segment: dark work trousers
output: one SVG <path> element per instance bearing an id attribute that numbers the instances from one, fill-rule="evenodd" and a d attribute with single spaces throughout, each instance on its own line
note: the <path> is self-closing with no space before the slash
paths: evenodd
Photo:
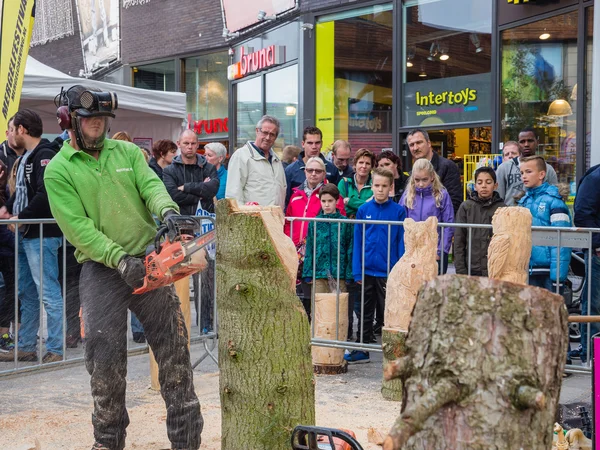
<path id="1" fill-rule="evenodd" d="M 0 271 L 3 277 L 5 286 L 0 292 L 0 328 L 9 328 L 15 317 L 15 284 L 14 261 L 14 256 L 9 257 L 0 257 Z M 19 319 L 20 317 L 20 307 L 19 309 Z"/>
<path id="2" fill-rule="evenodd" d="M 362 339 L 363 343 L 375 342 L 375 338 L 373 330 L 373 323 L 376 306 L 381 302 L 384 306 L 387 278 L 385 277 L 374 277 L 365 274 L 363 283 L 364 285 L 364 316 L 361 317 L 361 291 L 359 285 L 358 298 L 358 302 L 355 303 L 355 312 L 359 318 L 358 323 L 357 342 L 360 342 L 361 328 L 361 321 L 363 326 Z"/>
<path id="3" fill-rule="evenodd" d="M 448 267 L 449 254 L 444 252 L 442 257 L 440 261 L 439 259 L 437 262 L 438 268 L 438 275 L 446 274 Z M 441 260 L 442 264 L 439 264 Z"/>
<path id="4" fill-rule="evenodd" d="M 194 291 L 194 303 L 197 315 L 196 319 L 196 323 L 202 331 L 213 331 L 214 309 L 214 305 L 215 261 L 207 257 L 208 266 L 205 270 L 192 276 Z"/>
<path id="5" fill-rule="evenodd" d="M 79 314 L 80 304 L 79 281 L 82 265 L 78 263 L 74 255 L 75 249 L 73 246 L 67 243 L 66 250 L 66 294 L 65 298 L 66 306 L 66 314 L 67 328 L 66 335 L 77 339 L 81 338 L 80 333 L 80 325 Z M 64 292 L 63 281 L 63 249 L 58 253 L 59 263 L 59 281 Z"/>
<path id="6" fill-rule="evenodd" d="M 361 285 L 355 282 L 347 283 L 347 288 L 349 295 L 348 320 L 348 332 L 347 339 L 351 340 L 353 336 L 353 326 L 355 311 L 355 306 L 356 304 L 360 305 L 361 293 Z M 359 324 L 359 330 L 360 328 L 360 322 Z M 358 331 L 357 334 L 358 337 Z"/>
<path id="7" fill-rule="evenodd" d="M 113 450 L 122 450 L 125 445 L 126 428 L 129 423 L 125 400 L 127 364 L 127 308 L 133 311 L 144 326 L 146 337 L 158 364 L 161 393 L 166 404 L 167 414 L 166 423 L 168 436 L 173 448 L 199 449 L 203 422 L 198 399 L 194 391 L 192 371 L 188 346 L 188 336 L 179 301 L 173 285 L 163 287 L 141 295 L 133 295 L 132 290 L 121 278 L 117 271 L 95 262 L 88 261 L 83 264 L 80 280 L 80 296 L 82 305 L 85 336 L 85 365 L 91 376 L 91 387 L 94 404 L 92 419 L 95 441 Z"/>

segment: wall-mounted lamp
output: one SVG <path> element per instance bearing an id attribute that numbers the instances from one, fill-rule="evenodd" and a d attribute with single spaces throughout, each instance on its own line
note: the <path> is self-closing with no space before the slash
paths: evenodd
<path id="1" fill-rule="evenodd" d="M 236 38 L 240 36 L 240 33 L 238 32 L 230 32 L 227 28 L 223 28 L 222 35 L 223 38 L 227 39 L 231 39 Z"/>
<path id="2" fill-rule="evenodd" d="M 295 116 L 297 111 L 296 107 L 292 105 L 289 105 L 285 107 L 285 110 L 286 116 Z"/>
<path id="3" fill-rule="evenodd" d="M 442 44 L 438 46 L 439 48 L 440 54 L 439 59 L 443 61 L 445 61 L 449 59 L 450 57 L 448 53 L 448 48 L 447 44 Z"/>
<path id="4" fill-rule="evenodd" d="M 428 57 L 426 58 L 430 61 L 434 61 L 436 56 L 438 55 L 439 49 L 439 44 L 435 41 L 431 43 L 430 49 L 430 53 Z"/>
<path id="5" fill-rule="evenodd" d="M 471 33 L 470 36 L 470 40 L 473 45 L 474 45 L 476 54 L 477 53 L 479 53 L 483 51 L 478 35 L 475 33 Z"/>
<path id="6" fill-rule="evenodd" d="M 257 15 L 257 19 L 259 22 L 266 21 L 276 20 L 276 16 L 268 16 L 266 12 L 263 10 L 259 10 Z"/>
<path id="7" fill-rule="evenodd" d="M 406 52 L 406 56 L 407 60 L 406 67 L 413 67 L 413 65 L 412 61 L 415 57 L 416 53 L 416 46 L 414 45 L 410 45 L 412 46 L 408 46 Z"/>

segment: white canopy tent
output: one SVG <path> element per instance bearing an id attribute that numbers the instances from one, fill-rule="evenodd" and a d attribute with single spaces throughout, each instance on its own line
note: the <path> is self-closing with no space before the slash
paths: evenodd
<path id="1" fill-rule="evenodd" d="M 151 138 L 155 142 L 160 139 L 169 139 L 176 140 L 183 127 L 186 116 L 186 95 L 182 93 L 154 91 L 103 82 L 72 77 L 43 64 L 29 56 L 27 60 L 20 104 L 20 108 L 27 108 L 35 110 L 44 120 L 44 134 L 60 134 L 62 130 L 58 127 L 54 102 L 55 96 L 60 93 L 62 86 L 66 89 L 77 84 L 96 88 L 106 91 L 116 92 L 118 97 L 118 108 L 115 112 L 116 117 L 112 122 L 110 136 L 118 131 L 126 131 L 134 138 Z"/>

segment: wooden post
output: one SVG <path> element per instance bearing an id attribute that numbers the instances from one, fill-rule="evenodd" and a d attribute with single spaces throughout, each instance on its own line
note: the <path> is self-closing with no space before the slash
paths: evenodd
<path id="1" fill-rule="evenodd" d="M 337 295 L 334 293 L 315 293 L 315 306 L 313 316 L 315 338 L 331 340 L 338 340 L 345 341 L 348 329 L 348 293 L 339 293 L 339 307 L 336 312 Z M 347 365 L 344 359 L 344 350 L 335 348 L 312 346 L 312 356 L 314 371 L 319 374 L 338 374 L 347 372 Z"/>
<path id="2" fill-rule="evenodd" d="M 405 253 L 392 269 L 389 275 L 386 290 L 386 304 L 384 320 L 385 326 L 382 331 L 383 363 L 385 369 L 386 365 L 405 355 L 406 350 L 405 343 L 411 316 L 418 292 L 423 283 L 432 279 L 436 276 L 438 269 L 436 261 L 438 236 L 437 225 L 437 218 L 430 217 L 424 222 L 416 222 L 409 218 L 404 221 L 404 229 Z M 400 401 L 402 397 L 402 382 L 398 379 L 387 381 L 383 379 L 381 392 L 384 398 L 389 400 Z"/>
<path id="3" fill-rule="evenodd" d="M 488 274 L 489 278 L 523 284 L 527 283 L 528 269 L 532 246 L 532 217 L 530 212 L 527 208 L 519 207 L 506 207 L 497 209 L 492 219 L 493 235 L 488 250 Z"/>
<path id="4" fill-rule="evenodd" d="M 219 322 L 219 357 L 221 413 L 222 417 L 221 450 L 255 449 L 276 450 L 289 448 L 292 430 L 298 424 L 315 425 L 314 379 L 311 355 L 310 329 L 307 315 L 295 291 L 298 261 L 294 243 L 283 233 L 284 215 L 280 207 L 240 206 L 232 199 L 224 199 L 217 202 L 217 302 Z"/>
<path id="5" fill-rule="evenodd" d="M 188 333 L 188 349 L 190 344 L 191 322 L 191 308 L 189 290 L 190 277 L 186 277 L 179 280 L 174 283 L 176 291 L 180 301 L 182 313 L 183 315 Z M 160 391 L 160 386 L 158 376 L 158 366 L 152 351 L 149 347 L 150 363 L 151 387 L 152 390 Z"/>
<path id="6" fill-rule="evenodd" d="M 403 383 L 402 413 L 393 426 L 383 445 L 384 450 L 455 450 L 512 449 L 546 450 L 552 447 L 552 428 L 558 404 L 568 342 L 568 318 L 563 298 L 544 289 L 480 277 L 445 275 L 426 283 L 419 293 L 407 338 L 407 355 L 387 367 L 386 379 L 400 378 Z"/>

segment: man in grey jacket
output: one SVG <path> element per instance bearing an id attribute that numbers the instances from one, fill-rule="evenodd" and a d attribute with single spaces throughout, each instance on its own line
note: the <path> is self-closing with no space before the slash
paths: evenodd
<path id="1" fill-rule="evenodd" d="M 525 128 L 519 134 L 518 140 L 520 156 L 507 161 L 501 164 L 498 168 L 496 173 L 498 185 L 497 191 L 504 201 L 507 206 L 516 206 L 520 198 L 524 193 L 524 189 L 519 166 L 521 157 L 525 157 L 535 155 L 539 142 L 534 130 L 531 128 Z M 558 184 L 556 172 L 552 166 L 546 163 L 546 176 L 544 181 L 552 185 Z"/>

